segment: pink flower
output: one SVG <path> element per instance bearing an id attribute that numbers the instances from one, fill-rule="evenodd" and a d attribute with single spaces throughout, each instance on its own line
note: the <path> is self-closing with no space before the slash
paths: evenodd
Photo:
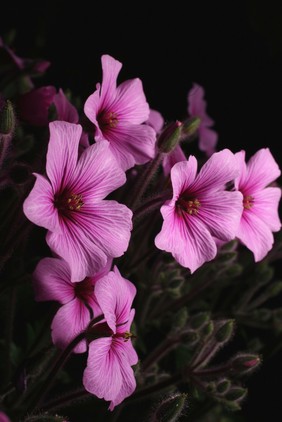
<path id="1" fill-rule="evenodd" d="M 38 126 L 44 126 L 48 124 L 48 118 L 49 108 L 53 100 L 56 93 L 55 87 L 51 86 L 45 86 L 33 90 L 19 97 L 18 102 L 18 107 L 20 119 L 27 123 L 31 125 Z"/>
<path id="2" fill-rule="evenodd" d="M 113 272 L 102 278 L 97 281 L 95 287 L 95 292 L 97 300 L 105 317 L 106 323 L 97 324 L 93 328 L 99 331 L 99 325 L 103 331 L 108 331 L 108 336 L 90 342 L 89 347 L 89 352 L 87 364 L 83 377 L 83 383 L 86 390 L 95 395 L 108 401 L 111 401 L 110 408 L 112 410 L 127 397 L 132 394 L 136 387 L 136 383 L 133 371 L 131 367 L 137 363 L 138 357 L 131 343 L 131 337 L 130 328 L 135 312 L 131 307 L 136 291 L 134 285 L 129 281 L 123 278 L 116 267 Z"/>
<path id="3" fill-rule="evenodd" d="M 69 266 L 66 262 L 61 259 L 53 258 L 44 258 L 38 264 L 33 275 L 33 285 L 35 293 L 35 299 L 38 301 L 48 301 L 53 300 L 57 301 L 62 305 L 56 314 L 51 325 L 53 343 L 60 348 L 64 348 L 82 331 L 86 329 L 91 320 L 102 314 L 102 312 L 96 300 L 94 289 L 97 280 L 107 274 L 110 270 L 112 260 L 109 260 L 104 268 L 93 277 L 87 277 L 82 281 L 74 283 L 71 282 L 71 274 Z M 82 353 L 86 351 L 86 342 L 82 341 L 73 351 L 77 353 Z"/>
<path id="4" fill-rule="evenodd" d="M 142 82 L 138 79 L 129 80 L 124 82 L 117 87 L 116 85 L 117 77 L 121 69 L 122 64 L 108 55 L 103 55 L 102 60 L 103 78 L 102 85 L 97 84 L 97 90 L 87 99 L 84 109 L 86 115 L 96 127 L 95 139 L 99 142 L 105 139 L 110 142 L 110 149 L 117 159 L 122 169 L 126 170 L 132 167 L 136 164 L 144 164 L 154 157 L 155 149 L 155 131 L 148 125 L 142 123 L 146 121 L 149 115 L 149 107 L 143 91 Z"/>
<path id="5" fill-rule="evenodd" d="M 156 111 L 158 110 L 150 109 L 149 114 L 149 116 L 146 122 L 146 124 L 150 126 L 154 129 L 156 133 L 160 133 L 164 125 L 164 119 L 160 112 Z"/>
<path id="6" fill-rule="evenodd" d="M 71 123 L 78 123 L 79 121 L 79 117 L 78 113 L 76 109 L 70 102 L 65 95 L 62 89 L 59 89 L 59 92 L 54 96 L 53 101 L 54 104 L 56 108 L 57 114 L 57 120 L 64 121 Z"/>
<path id="7" fill-rule="evenodd" d="M 192 88 L 188 94 L 188 113 L 190 117 L 199 117 L 201 121 L 200 125 L 198 129 L 199 143 L 199 149 L 205 152 L 208 156 L 212 155 L 215 151 L 215 147 L 217 143 L 218 136 L 216 132 L 210 128 L 214 125 L 214 121 L 210 118 L 206 112 L 206 102 L 204 99 L 204 88 L 197 84 L 194 84 Z"/>
<path id="8" fill-rule="evenodd" d="M 173 191 L 173 198 L 162 206 L 161 211 L 164 221 L 161 231 L 155 239 L 155 243 L 158 248 L 172 253 L 174 257 L 182 266 L 187 267 L 193 272 L 205 262 L 211 260 L 216 256 L 217 248 L 213 236 L 222 240 L 230 240 L 235 237 L 242 211 L 242 195 L 238 192 L 224 191 L 225 184 L 235 178 L 239 174 L 235 157 L 229 150 L 225 149 L 219 153 L 215 153 L 203 166 L 197 176 L 197 159 L 191 155 L 188 160 L 175 164 L 171 172 L 171 176 Z"/>
<path id="9" fill-rule="evenodd" d="M 0 411 L 0 422 L 11 422 L 10 419 L 4 412 Z M 1 42 L 1 38 L 0 40 Z"/>
<path id="10" fill-rule="evenodd" d="M 28 219 L 39 226 L 45 227 L 48 231 L 46 239 L 49 246 L 53 252 L 67 261 L 71 270 L 71 282 L 82 281 L 86 276 L 91 276 L 105 266 L 108 258 L 121 256 L 127 249 L 130 237 L 132 212 L 127 207 L 112 200 L 103 200 L 106 196 L 125 182 L 125 175 L 109 150 L 109 144 L 105 141 L 91 146 L 83 151 L 78 161 L 78 146 L 82 130 L 81 126 L 64 122 L 55 121 L 50 124 L 50 139 L 48 148 L 46 170 L 48 178 L 35 173 L 36 179 L 34 187 L 24 203 L 24 212 Z"/>
<path id="11" fill-rule="evenodd" d="M 274 240 L 272 232 L 276 232 L 280 230 L 281 224 L 278 213 L 278 207 L 281 195 L 281 189 L 277 187 L 266 187 L 271 183 L 277 179 L 281 173 L 279 168 L 268 148 L 260 149 L 260 150 L 251 157 L 247 164 L 245 162 L 245 151 L 240 151 L 236 156 L 240 171 L 239 177 L 235 181 L 235 188 L 243 194 L 243 214 L 236 235 L 245 246 L 252 251 L 256 262 L 262 260 L 272 247 Z"/>

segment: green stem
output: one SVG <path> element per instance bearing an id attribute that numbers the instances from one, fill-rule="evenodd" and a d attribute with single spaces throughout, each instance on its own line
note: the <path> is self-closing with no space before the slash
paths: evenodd
<path id="1" fill-rule="evenodd" d="M 63 407 L 67 407 L 70 403 L 72 405 L 73 403 L 78 401 L 84 399 L 92 397 L 90 393 L 89 393 L 84 389 L 78 389 L 76 390 L 71 392 L 64 395 L 53 400 L 48 401 L 42 408 L 43 411 L 53 411 L 59 409 Z"/>
<path id="2" fill-rule="evenodd" d="M 167 189 L 169 190 L 167 190 L 160 194 L 158 194 L 150 199 L 134 211 L 133 221 L 134 223 L 137 219 L 139 220 L 145 216 L 147 214 L 154 211 L 159 208 L 160 208 L 161 203 L 162 204 L 168 199 L 170 194 L 171 194 L 171 190 Z"/>
<path id="3" fill-rule="evenodd" d="M 168 338 L 165 340 L 151 352 L 143 362 L 142 367 L 143 372 L 146 373 L 151 366 L 155 363 L 159 361 L 172 350 L 177 346 L 180 341 L 179 337 L 175 338 Z"/>

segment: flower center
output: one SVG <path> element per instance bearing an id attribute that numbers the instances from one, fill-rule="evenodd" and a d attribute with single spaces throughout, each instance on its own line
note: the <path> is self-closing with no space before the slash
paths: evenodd
<path id="1" fill-rule="evenodd" d="M 80 299 L 85 302 L 87 302 L 91 296 L 92 296 L 94 291 L 94 287 L 90 278 L 88 277 L 86 277 L 83 281 L 75 283 L 74 289 L 76 297 Z"/>
<path id="2" fill-rule="evenodd" d="M 189 214 L 190 215 L 197 215 L 198 213 L 198 209 L 199 209 L 201 205 L 198 199 L 193 199 L 182 197 L 181 197 L 177 200 L 176 205 L 178 208 L 179 209 Z"/>
<path id="3" fill-rule="evenodd" d="M 126 343 L 129 339 L 137 337 L 134 334 L 128 331 L 126 331 L 122 333 L 117 333 L 113 335 L 113 337 L 118 338 L 123 338 Z"/>
<path id="4" fill-rule="evenodd" d="M 105 129 L 110 128 L 114 128 L 117 126 L 118 122 L 118 118 L 116 113 L 114 112 L 102 112 L 98 117 L 98 121 L 100 126 Z"/>
<path id="5" fill-rule="evenodd" d="M 244 196 L 243 201 L 243 207 L 246 209 L 251 209 L 253 205 L 254 201 L 254 198 L 252 196 L 248 195 L 249 196 Z"/>
<path id="6" fill-rule="evenodd" d="M 69 193 L 67 193 L 62 195 L 55 199 L 55 204 L 56 208 L 62 211 L 69 211 L 67 210 L 74 211 L 79 211 L 80 209 L 84 204 L 81 194 Z"/>

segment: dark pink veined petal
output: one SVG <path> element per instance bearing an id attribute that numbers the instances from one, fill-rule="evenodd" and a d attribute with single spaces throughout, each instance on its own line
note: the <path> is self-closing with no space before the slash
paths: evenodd
<path id="1" fill-rule="evenodd" d="M 213 154 L 203 166 L 200 171 L 192 187 L 195 192 L 201 193 L 212 191 L 210 190 L 224 189 L 226 183 L 233 180 L 237 177 L 239 173 L 237 161 L 233 153 L 229 149 L 225 149 L 221 151 Z"/>
<path id="2" fill-rule="evenodd" d="M 201 125 L 206 126 L 210 126 L 214 123 L 212 119 L 207 115 L 206 110 L 206 102 L 204 99 L 204 95 L 205 95 L 203 87 L 199 85 L 194 83 L 192 89 L 189 91 L 187 101 L 188 99 L 188 113 L 190 117 L 200 117 L 201 119 Z"/>
<path id="3" fill-rule="evenodd" d="M 71 123 L 78 123 L 79 121 L 79 117 L 78 113 L 76 109 L 67 98 L 64 93 L 62 89 L 59 89 L 59 91 L 54 97 L 53 103 L 54 103 L 56 108 L 57 114 L 57 119 L 63 121 L 65 121 Z"/>
<path id="4" fill-rule="evenodd" d="M 119 124 L 115 129 L 108 132 L 107 139 L 110 143 L 110 148 L 122 169 L 125 171 L 137 164 L 144 164 L 155 156 L 155 150 L 156 134 L 152 127 L 146 124 L 140 125 L 123 125 Z"/>
<path id="5" fill-rule="evenodd" d="M 121 283 L 125 283 L 126 284 L 128 289 L 129 289 L 129 294 L 132 299 L 131 302 L 131 304 L 136 294 L 136 288 L 134 284 L 130 281 L 126 279 L 123 277 L 122 276 L 117 266 L 114 266 L 113 271 Z M 135 310 L 131 310 L 129 321 L 129 329 L 135 314 Z"/>
<path id="6" fill-rule="evenodd" d="M 34 173 L 36 180 L 33 188 L 25 200 L 23 205 L 23 209 L 24 213 L 28 219 L 37 225 L 45 228 L 49 230 L 54 231 L 60 232 L 61 231 L 58 213 L 56 208 L 54 206 L 54 195 L 52 187 L 49 181 L 44 177 L 38 174 Z"/>
<path id="7" fill-rule="evenodd" d="M 18 97 L 17 107 L 20 119 L 31 125 L 38 126 L 48 126 L 48 116 L 49 108 L 53 101 L 53 99 L 56 93 L 56 89 L 52 86 L 44 86 L 32 90 Z"/>
<path id="8" fill-rule="evenodd" d="M 38 301 L 45 301 L 54 300 L 60 302 L 61 304 L 65 304 L 73 300 L 75 296 L 73 283 L 70 280 L 70 270 L 68 264 L 63 260 L 55 258 L 43 258 L 38 264 L 33 274 L 33 285 L 35 293 L 35 299 Z"/>
<path id="9" fill-rule="evenodd" d="M 278 211 L 279 203 L 281 196 L 281 188 L 275 187 L 269 187 L 257 192 L 253 196 L 253 205 L 250 212 L 254 214 L 263 221 L 269 227 L 271 231 L 275 232 L 280 230 L 281 224 Z"/>
<path id="10" fill-rule="evenodd" d="M 185 155 L 180 145 L 177 145 L 175 149 L 169 153 L 165 155 L 162 164 L 165 176 L 168 176 L 172 168 L 176 163 L 187 160 Z"/>
<path id="11" fill-rule="evenodd" d="M 241 190 L 244 195 L 244 190 L 246 185 L 247 169 L 247 168 L 245 160 L 245 152 L 246 151 L 242 150 L 235 154 L 235 156 L 239 170 L 239 175 L 234 181 L 234 185 L 237 190 Z"/>
<path id="12" fill-rule="evenodd" d="M 246 194 L 251 194 L 256 192 L 264 188 L 274 181 L 280 176 L 281 172 L 268 147 L 258 150 L 250 159 L 247 164 L 247 176 L 245 181 L 244 188 Z"/>
<path id="13" fill-rule="evenodd" d="M 221 192 L 213 192 L 210 194 L 206 193 L 202 199 L 198 198 L 201 204 L 198 211 L 197 218 L 201 220 L 203 224 L 207 226 L 211 234 L 218 239 L 227 241 L 235 238 L 243 211 L 243 195 L 239 192 L 219 191 Z"/>
<path id="14" fill-rule="evenodd" d="M 98 121 L 97 120 L 100 109 L 100 84 L 97 84 L 97 90 L 87 98 L 87 99 L 84 106 L 84 112 L 85 114 L 88 118 L 96 127 L 96 134 L 95 132 L 96 137 L 100 140 L 104 140 L 105 139 L 99 127 Z"/>
<path id="15" fill-rule="evenodd" d="M 187 189 L 188 191 L 190 187 L 194 182 L 196 177 L 197 171 L 197 159 L 193 156 L 189 156 L 188 160 L 176 163 L 171 170 L 171 178 L 173 189 L 173 198 L 175 201 L 179 198 L 180 194 L 184 193 Z"/>
<path id="16" fill-rule="evenodd" d="M 108 258 L 105 266 L 100 270 L 92 277 L 91 278 L 93 285 L 95 285 L 96 281 L 97 281 L 101 278 L 108 274 L 110 271 L 112 266 L 113 260 L 112 258 Z"/>
<path id="17" fill-rule="evenodd" d="M 111 110 L 117 114 L 118 122 L 122 122 L 124 124 L 140 124 L 144 122 L 148 119 L 149 115 L 149 106 L 146 99 L 143 89 L 142 81 L 138 78 L 134 78 L 136 79 L 128 80 L 122 83 L 117 87 L 116 95 L 115 99 L 111 105 Z"/>
<path id="18" fill-rule="evenodd" d="M 122 67 L 122 63 L 116 60 L 112 57 L 108 55 L 103 55 L 101 59 L 102 65 L 103 77 L 101 86 L 100 99 L 100 109 L 105 109 L 110 106 L 116 97 L 116 92 L 117 78 L 120 71 Z"/>
<path id="19" fill-rule="evenodd" d="M 250 210 L 244 210 L 241 221 L 238 229 L 237 236 L 242 243 L 249 249 L 253 252 L 256 262 L 262 260 L 267 254 L 271 250 L 274 240 L 272 232 L 265 222 L 261 219 L 254 213 Z"/>
<path id="20" fill-rule="evenodd" d="M 103 201 L 91 204 L 85 204 L 77 214 L 75 219 L 77 227 L 87 235 L 93 243 L 99 247 L 107 257 L 119 257 L 127 250 L 131 234 L 132 224 L 132 211 L 124 205 L 112 200 L 103 200 Z"/>
<path id="21" fill-rule="evenodd" d="M 92 341 L 89 346 L 87 365 L 83 375 L 83 384 L 86 390 L 100 398 L 103 398 L 108 401 L 114 400 L 119 393 L 123 382 L 123 375 L 122 377 L 120 362 L 116 353 L 112 348 L 112 337 L 105 338 L 102 338 Z"/>
<path id="22" fill-rule="evenodd" d="M 61 307 L 56 314 L 52 322 L 51 328 L 52 330 L 52 339 L 54 344 L 59 348 L 63 349 L 81 332 L 86 329 L 91 319 L 89 311 L 85 305 L 81 300 L 75 298 L 75 299 Z M 87 350 L 86 341 L 83 340 L 72 350 L 76 353 L 82 353 Z"/>
<path id="23" fill-rule="evenodd" d="M 171 252 L 175 259 L 183 266 L 189 268 L 192 273 L 204 263 L 204 262 L 212 260 L 216 255 L 217 250 L 215 242 L 210 233 L 207 229 L 197 217 L 196 215 L 189 215 L 182 212 L 179 216 L 174 207 L 164 205 L 161 210 L 164 220 L 160 233 L 155 237 L 155 244 L 159 249 Z"/>
<path id="24" fill-rule="evenodd" d="M 112 400 L 109 408 L 111 411 L 127 397 L 128 397 L 133 393 L 136 388 L 136 382 L 133 370 L 124 354 L 119 351 L 117 353 L 117 357 L 119 361 L 122 380 L 121 388 L 116 396 Z M 123 347 L 125 348 L 126 346 L 124 343 Z"/>
<path id="25" fill-rule="evenodd" d="M 151 109 L 150 108 L 149 116 L 146 122 L 146 124 L 148 124 L 150 126 L 158 133 L 160 132 L 164 125 L 164 119 L 162 115 L 157 110 Z"/>
<path id="26" fill-rule="evenodd" d="M 84 150 L 80 157 L 76 168 L 71 177 L 72 182 L 69 182 L 72 191 L 82 195 L 83 201 L 85 204 L 103 199 L 110 193 L 122 185 L 126 182 L 126 177 L 124 171 L 119 166 L 115 158 L 111 152 L 107 141 L 101 141 Z"/>
<path id="27" fill-rule="evenodd" d="M 115 334 L 117 331 L 116 325 L 121 324 L 125 325 L 129 320 L 131 307 L 136 291 L 135 287 L 127 280 L 120 276 L 115 272 L 110 272 L 108 275 L 98 280 L 95 286 L 95 294 L 98 303 L 101 308 L 107 322 L 107 323 Z M 124 331 L 129 327 L 125 326 Z"/>
<path id="28" fill-rule="evenodd" d="M 54 194 L 59 192 L 62 187 L 63 189 L 72 177 L 74 173 L 77 162 L 78 154 L 78 147 L 82 131 L 82 127 L 80 125 L 59 121 L 54 121 L 49 124 L 50 132 L 50 138 L 47 155 L 46 171 L 52 185 Z"/>
<path id="29" fill-rule="evenodd" d="M 126 356 L 128 361 L 130 365 L 134 365 L 137 364 L 138 360 L 138 356 L 134 348 L 131 340 L 130 339 L 125 341 L 123 338 L 115 338 L 115 342 L 118 344 L 122 345 L 122 353 Z M 131 332 L 131 325 L 135 315 L 135 309 L 131 309 L 129 315 L 127 324 L 124 324 L 117 327 L 117 332 L 122 333 L 126 331 Z M 136 333 L 132 332 L 133 336 Z M 134 288 L 136 287 L 131 283 Z"/>
<path id="30" fill-rule="evenodd" d="M 215 147 L 217 143 L 218 138 L 218 134 L 214 130 L 207 127 L 201 126 L 203 127 L 200 127 L 198 132 L 199 140 L 199 149 L 202 151 L 206 152 L 207 155 L 210 156 L 215 152 Z"/>
<path id="31" fill-rule="evenodd" d="M 107 261 L 107 257 L 103 251 L 95 243 L 95 239 L 93 239 L 91 231 L 87 231 L 88 227 L 82 228 L 74 222 L 67 220 L 61 222 L 62 233 L 52 232 L 47 232 L 46 240 L 49 246 L 53 251 L 55 253 L 67 261 L 70 267 L 71 273 L 71 282 L 77 282 L 82 280 L 87 276 L 91 276 L 105 266 Z"/>

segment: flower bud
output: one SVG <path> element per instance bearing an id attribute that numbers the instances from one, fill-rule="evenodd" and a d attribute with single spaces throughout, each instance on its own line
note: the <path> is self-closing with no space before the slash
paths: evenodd
<path id="1" fill-rule="evenodd" d="M 176 393 L 163 400 L 156 408 L 150 418 L 150 422 L 175 422 L 179 419 L 187 405 L 187 394 L 182 393 Z"/>
<path id="2" fill-rule="evenodd" d="M 239 386 L 234 386 L 232 387 L 231 387 L 225 396 L 225 399 L 232 402 L 239 402 L 244 399 L 247 394 L 247 389 L 244 388 Z"/>
<path id="3" fill-rule="evenodd" d="M 196 329 L 201 329 L 205 324 L 209 322 L 210 317 L 210 313 L 208 312 L 202 312 L 193 316 L 190 321 L 190 324 L 193 329 L 198 330 Z"/>
<path id="4" fill-rule="evenodd" d="M 223 323 L 223 324 L 217 331 L 215 334 L 215 339 L 220 343 L 224 343 L 228 342 L 233 334 L 234 330 L 234 321 L 232 320 L 228 320 Z"/>
<path id="5" fill-rule="evenodd" d="M 248 374 L 257 368 L 261 364 L 261 360 L 259 356 L 256 354 L 247 354 L 249 353 L 243 354 L 244 353 L 236 355 L 234 358 L 231 359 L 232 370 L 236 373 L 240 375 L 243 375 Z"/>
<path id="6" fill-rule="evenodd" d="M 219 380 L 216 387 L 217 393 L 221 395 L 224 394 L 230 389 L 231 383 L 229 379 L 224 378 L 220 380 Z"/>
<path id="7" fill-rule="evenodd" d="M 1 103 L 0 106 L 0 138 L 2 134 L 3 135 L 8 135 L 13 133 L 15 126 L 15 117 L 13 108 L 12 104 L 8 99 L 1 107 Z"/>
<path id="8" fill-rule="evenodd" d="M 190 137 L 196 133 L 201 123 L 201 119 L 198 117 L 192 117 L 184 121 L 183 126 L 182 133 L 186 135 L 188 137 Z"/>
<path id="9" fill-rule="evenodd" d="M 173 327 L 175 327 L 178 329 L 182 329 L 186 326 L 188 315 L 188 313 L 187 308 L 184 307 L 180 309 L 173 315 Z"/>
<path id="10" fill-rule="evenodd" d="M 201 330 L 200 334 L 202 339 L 203 340 L 204 340 L 210 336 L 213 333 L 214 329 L 214 325 L 213 321 L 211 321 L 205 325 L 204 326 Z"/>
<path id="11" fill-rule="evenodd" d="M 178 121 L 171 123 L 167 125 L 160 135 L 158 139 L 158 147 L 160 152 L 167 153 L 171 152 L 177 145 L 179 142 L 182 130 L 182 122 Z"/>

